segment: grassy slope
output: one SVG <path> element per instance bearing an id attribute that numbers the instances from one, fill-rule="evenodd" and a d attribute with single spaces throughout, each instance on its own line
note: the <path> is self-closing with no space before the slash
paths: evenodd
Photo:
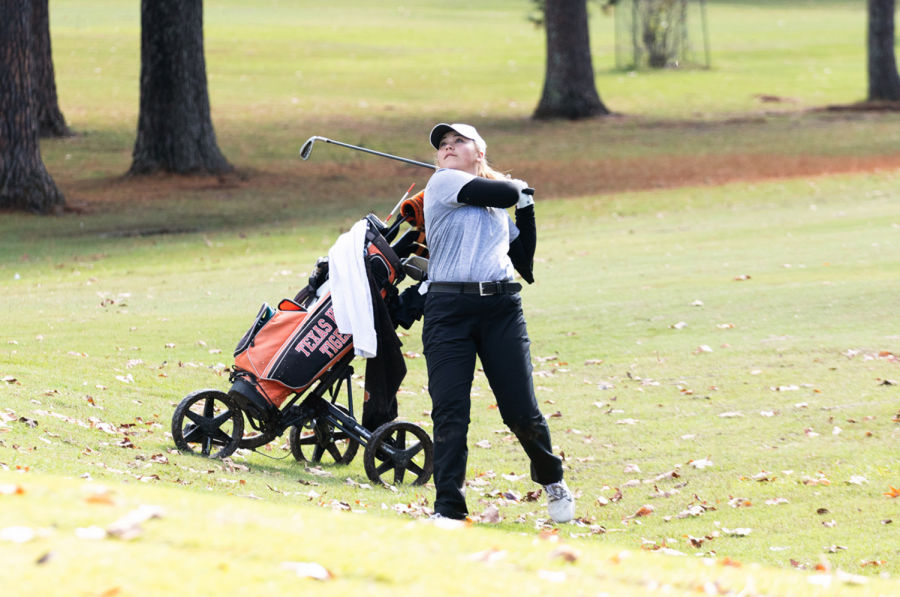
<path id="1" fill-rule="evenodd" d="M 770 570 L 755 566 L 726 566 L 711 559 L 675 558 L 622 551 L 597 545 L 578 545 L 579 560 L 571 564 L 551 555 L 564 542 L 544 541 L 472 528 L 444 530 L 394 520 L 378 520 L 343 512 L 327 512 L 247 500 L 184 493 L 176 490 L 122 485 L 104 489 L 92 483 L 0 472 L 0 483 L 15 483 L 26 492 L 20 495 L 1 497 L 0 528 L 12 523 L 37 528 L 44 536 L 21 546 L 0 545 L 0 552 L 9 571 L 0 585 L 5 596 L 58 594 L 62 585 L 69 594 L 139 596 L 191 594 L 237 595 L 266 593 L 326 592 L 330 595 L 481 595 L 513 592 L 518 595 L 631 595 L 648 591 L 703 591 L 707 586 L 724 592 L 757 589 L 771 596 L 884 596 L 895 590 L 896 581 L 871 580 L 864 588 L 835 581 L 827 591 L 808 585 L 802 573 Z M 76 539 L 74 530 L 94 525 L 105 526 L 141 504 L 162 505 L 166 516 L 143 523 L 144 535 L 129 542 Z M 325 566 L 335 578 L 321 585 L 280 568 L 280 562 L 314 562 Z M 485 552 L 498 554 L 488 563 L 471 558 Z M 99 493 L 107 503 L 88 502 Z M 49 552 L 49 562 L 34 563 Z"/>
<path id="2" fill-rule="evenodd" d="M 636 550 L 644 539 L 681 549 L 786 567 L 790 558 L 813 566 L 830 544 L 849 548 L 827 556 L 837 566 L 867 574 L 900 571 L 892 526 L 879 524 L 897 511 L 882 493 L 898 481 L 895 387 L 877 385 L 879 378 L 897 379 L 897 364 L 840 355 L 849 348 L 896 353 L 897 205 L 894 173 L 598 196 L 541 204 L 540 283 L 525 292 L 535 356 L 559 356 L 537 368 L 555 373 L 535 380 L 551 425 L 581 496 L 578 513 L 616 532 L 574 542 L 592 555 L 595 541 Z M 320 530 L 315 505 L 335 498 L 369 505 L 369 516 L 345 515 L 372 537 L 398 523 L 379 505 L 422 500 L 412 488 L 395 495 L 343 485 L 346 476 L 365 482 L 360 459 L 331 478 L 314 478 L 295 463 L 250 455 L 248 473 L 223 471 L 191 457 L 171 455 L 168 467 L 137 459 L 172 447 L 164 434 L 174 402 L 193 389 L 226 385 L 208 366 L 223 361 L 260 303 L 294 293 L 312 262 L 363 211 L 390 208 L 395 179 L 378 182 L 353 152 L 321 152 L 308 180 L 270 183 L 263 175 L 233 189 L 174 188 L 160 193 L 102 179 L 127 170 L 137 112 L 138 8 L 117 3 L 53 1 L 53 42 L 63 111 L 82 136 L 43 144 L 49 170 L 77 197 L 107 201 L 86 212 L 48 220 L 6 214 L 0 224 L 0 325 L 7 350 L 0 354 L 0 374 L 17 376 L 21 385 L 0 385 L 2 406 L 40 421 L 35 430 L 13 422 L 0 435 L 0 462 L 62 477 L 88 473 L 108 483 L 159 473 L 162 486 L 180 479 L 188 493 L 164 492 L 145 499 L 176 505 L 158 534 L 122 550 L 96 543 L 97 560 L 127 574 L 132 567 L 119 558 L 161 558 L 169 568 L 201 556 L 211 563 L 234 556 L 176 532 L 188 518 L 216 526 L 195 513 L 216 508 L 236 486 L 276 504 L 237 503 L 248 541 L 263 561 L 227 560 L 254 580 L 283 574 L 270 565 L 282 559 L 314 559 L 307 547 L 282 558 L 279 546 L 295 544 L 294 528 L 273 530 L 298 509 L 325 538 L 316 543 L 343 580 L 331 586 L 358 589 L 389 568 L 385 583 L 433 582 L 380 560 L 345 568 L 346 538 Z M 713 2 L 714 72 L 637 74 L 613 72 L 611 20 L 596 15 L 591 22 L 599 90 L 611 107 L 640 117 L 616 121 L 549 125 L 522 121 L 537 100 L 542 76 L 542 35 L 523 22 L 521 2 L 417 3 L 401 11 L 359 3 L 285 3 L 261 9 L 235 3 L 206 3 L 206 39 L 214 118 L 224 152 L 240 167 L 276 171 L 296 168 L 295 150 L 313 132 L 427 159 L 420 137 L 434 119 L 474 118 L 508 168 L 548 157 L 590 173 L 592 161 L 686 155 L 865 156 L 893 153 L 900 126 L 897 116 L 839 118 L 791 114 L 723 123 L 722 116 L 760 108 L 752 94 L 771 93 L 801 99 L 778 109 L 857 100 L 862 94 L 862 3 Z M 104 523 L 78 503 L 80 490 L 59 480 L 11 477 L 28 485 L 29 499 L 0 512 L 0 527 L 19 522 L 41 527 L 66 518 L 57 537 L 3 553 L 29 562 L 60 540 L 62 556 L 48 571 L 85 566 L 67 554 L 86 548 L 69 537 L 75 524 Z M 525 473 L 521 451 L 492 432 L 502 427 L 481 377 L 471 439 L 491 439 L 491 450 L 472 449 L 470 472 Z M 632 478 L 649 478 L 682 464 L 680 495 L 651 501 L 648 483 L 603 509 L 593 500 Z M 117 438 L 32 412 L 37 409 L 117 423 L 143 421 L 134 452 L 108 445 Z M 547 550 L 528 552 L 516 570 L 481 574 L 489 582 L 547 592 L 533 577 Z M 414 359 L 401 403 L 403 417 L 427 422 L 424 363 Z M 100 573 L 77 577 L 87 591 L 101 592 L 115 585 L 139 593 L 168 590 L 171 577 L 158 575 L 150 584 L 97 583 Z M 718 538 L 695 550 L 682 535 L 703 536 L 718 528 L 753 527 L 750 538 Z M 197 229 L 202 233 L 132 239 L 99 235 L 157 227 Z M 439 539 L 454 555 L 483 549 L 485 536 L 506 547 L 507 537 L 495 532 L 458 542 Z M 699 518 L 663 523 L 662 517 L 679 513 L 696 495 L 718 508 Z M 534 533 L 532 516 L 524 526 L 510 521 L 540 507 L 507 505 L 501 530 Z M 632 593 L 648 566 L 642 561 L 615 578 L 613 592 Z M 682 583 L 682 559 L 665 568 L 668 582 L 686 590 L 698 586 L 692 571 Z M 773 580 L 771 594 L 800 592 L 796 575 Z M 658 508 L 640 524 L 621 521 L 647 502 Z M 497 477 L 483 488 L 530 490 L 528 482 L 508 483 Z M 295 479 L 317 482 L 318 499 L 273 492 L 309 492 Z M 242 574 L 216 574 L 217 587 L 239 587 Z M 799 478 L 823 472 L 832 485 L 801 486 Z M 763 469 L 778 477 L 771 484 L 741 480 Z M 569 574 L 596 591 L 594 569 Z M 390 538 L 390 544 L 412 562 L 409 540 Z M 709 455 L 716 466 L 699 471 L 684 463 Z M 491 500 L 472 489 L 470 507 L 478 512 Z M 731 496 L 747 497 L 754 506 L 737 510 L 726 505 Z M 261 528 L 286 536 L 264 545 Z M 416 328 L 405 349 L 422 352 Z M 866 475 L 868 485 L 846 485 L 851 475 Z M 39 588 L 62 577 L 39 572 Z M 467 52 L 436 36 L 455 34 Z M 812 384 L 783 394 L 770 386 Z M 126 504 L 146 500 L 121 488 Z M 765 506 L 771 497 L 786 497 L 790 505 Z M 691 354 L 700 343 L 712 346 L 713 354 Z M 871 559 L 886 560 L 882 568 L 858 566 Z M 114 377 L 130 373 L 136 382 L 125 386 Z M 641 475 L 621 473 L 631 463 L 640 465 Z M 659 117 L 694 120 L 660 124 Z M 744 586 L 741 575 L 722 586 Z M 105 410 L 89 407 L 88 394 Z"/>
<path id="3" fill-rule="evenodd" d="M 895 333 L 898 225 L 900 221 L 894 174 L 609 196 L 538 204 L 541 226 L 537 284 L 524 291 L 535 357 L 558 356 L 536 367 L 549 374 L 535 379 L 543 410 L 563 416 L 549 419 L 555 442 L 567 456 L 568 478 L 581 493 L 578 514 L 615 532 L 582 540 L 635 549 L 645 539 L 680 549 L 787 567 L 789 558 L 813 566 L 828 545 L 848 547 L 829 557 L 836 566 L 867 573 L 900 571 L 892 526 L 880 523 L 895 516 L 896 505 L 881 494 L 898 484 L 896 387 L 879 385 L 879 379 L 897 379 L 898 364 L 841 355 L 849 349 L 899 352 Z M 363 501 L 372 517 L 397 517 L 379 506 L 431 500 L 431 493 L 403 487 L 398 495 L 346 486 L 345 477 L 366 482 L 360 458 L 331 478 L 314 477 L 296 463 L 249 455 L 250 472 L 230 472 L 188 456 L 169 455 L 170 466 L 135 459 L 166 452 L 172 441 L 164 436 L 174 404 L 192 389 L 227 386 L 208 366 L 223 361 L 262 300 L 273 302 L 299 288 L 308 265 L 336 238 L 336 227 L 247 229 L 243 239 L 233 232 L 119 240 L 72 235 L 67 219 L 44 220 L 44 238 L 5 245 L 0 268 L 4 340 L 14 341 L 0 357 L 0 374 L 16 376 L 21 385 L 2 385 L 3 405 L 40 422 L 35 430 L 14 422 L 1 438 L 0 461 L 62 476 L 90 475 L 114 483 L 138 475 L 159 474 L 163 485 L 182 480 L 188 492 L 234 494 L 238 480 L 247 482 L 239 490 L 292 506 Z M 489 439 L 492 449 L 472 448 L 469 478 L 491 469 L 499 476 L 470 492 L 470 508 L 477 513 L 496 500 L 477 491 L 531 489 L 528 481 L 506 482 L 498 474 L 527 472 L 523 453 L 504 438 L 484 377 L 478 377 L 471 440 Z M 33 411 L 54 411 L 85 421 L 92 416 L 111 423 L 139 422 L 134 451 L 111 446 L 116 438 Z M 412 359 L 400 411 L 407 420 L 428 422 L 423 359 Z M 680 464 L 681 479 L 657 482 L 662 490 L 681 489 L 669 499 L 649 499 L 653 483 L 624 491 L 625 499 L 601 508 L 595 501 L 631 479 L 649 479 Z M 533 533 L 539 504 L 502 505 L 502 530 Z M 750 538 L 719 538 L 689 549 L 683 535 L 704 536 L 720 528 L 752 527 Z M 716 508 L 699 518 L 663 522 L 700 498 Z M 649 502 L 658 510 L 639 524 L 624 519 Z M 405 340 L 405 350 L 422 352 L 417 326 Z M 716 466 L 697 471 L 685 463 L 709 456 Z M 799 480 L 822 473 L 831 485 L 805 486 Z M 752 507 L 736 509 L 726 504 L 731 497 L 747 497 Z M 296 479 L 319 483 L 313 501 Z M 748 480 L 763 470 L 777 478 L 768 484 Z M 30 220 L 18 215 L 5 221 L 7 229 Z M 858 567 L 867 560 L 885 560 L 881 568 Z M 622 473 L 626 464 L 638 464 L 642 474 Z M 788 505 L 767 506 L 765 500 L 786 497 Z M 713 347 L 714 353 L 692 354 L 701 343 Z M 866 476 L 868 484 L 846 484 L 853 475 Z M 136 383 L 125 385 L 114 378 L 131 373 Z M 776 393 L 770 387 L 797 385 L 797 390 Z M 286 456 L 277 442 L 268 456 Z M 690 324 L 683 330 L 668 329 L 680 320 Z M 87 394 L 104 410 L 89 406 Z M 128 359 L 144 361 L 128 369 Z"/>

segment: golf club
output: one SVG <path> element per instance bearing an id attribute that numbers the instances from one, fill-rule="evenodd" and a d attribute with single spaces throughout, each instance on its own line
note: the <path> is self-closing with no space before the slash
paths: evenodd
<path id="1" fill-rule="evenodd" d="M 399 161 L 410 164 L 436 170 L 437 166 L 400 157 L 368 149 L 336 141 L 319 136 L 312 136 L 302 146 L 300 152 L 300 156 L 305 162 L 309 159 L 314 143 L 318 140 L 344 147 Z M 534 195 L 534 189 L 527 188 L 521 191 L 528 195 Z"/>
<path id="2" fill-rule="evenodd" d="M 313 136 L 304 143 L 300 151 L 300 156 L 304 161 L 308 160 L 314 144 L 317 140 L 372 154 L 431 169 L 436 169 L 436 165 L 416 161 L 364 148 L 347 144 L 318 136 Z"/>

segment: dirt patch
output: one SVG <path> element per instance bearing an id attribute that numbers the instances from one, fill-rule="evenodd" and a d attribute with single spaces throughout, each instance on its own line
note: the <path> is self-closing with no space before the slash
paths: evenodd
<path id="1" fill-rule="evenodd" d="M 727 154 L 721 155 L 659 156 L 632 159 L 624 158 L 580 162 L 554 163 L 546 161 L 516 164 L 515 171 L 523 176 L 545 197 L 567 197 L 630 191 L 758 181 L 900 169 L 900 155 L 855 157 L 845 156 Z"/>
<path id="2" fill-rule="evenodd" d="M 517 176 L 525 179 L 538 191 L 540 198 L 561 198 L 621 192 L 794 178 L 900 169 L 900 155 L 849 156 L 723 154 L 719 155 L 672 155 L 596 160 L 555 161 L 551 160 L 526 161 L 504 164 Z M 361 200 L 382 199 L 401 195 L 413 181 L 422 190 L 431 174 L 429 170 L 407 165 L 366 161 L 357 163 L 306 164 L 295 169 L 246 170 L 220 177 L 193 177 L 170 175 L 59 182 L 70 203 L 88 206 L 89 210 L 102 209 L 103 204 L 124 204 L 197 197 L 236 197 L 258 193 L 279 197 L 288 203 L 328 201 L 333 203 L 351 205 Z"/>

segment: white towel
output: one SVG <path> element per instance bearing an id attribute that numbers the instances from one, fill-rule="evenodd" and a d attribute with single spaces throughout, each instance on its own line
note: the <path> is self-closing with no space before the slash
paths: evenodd
<path id="1" fill-rule="evenodd" d="M 368 228 L 366 220 L 361 220 L 354 225 L 349 232 L 340 236 L 329 252 L 329 276 L 335 319 L 341 334 L 353 334 L 354 354 L 363 358 L 374 358 L 377 353 L 377 336 L 375 331 L 371 292 L 364 262 L 365 250 L 365 235 Z"/>

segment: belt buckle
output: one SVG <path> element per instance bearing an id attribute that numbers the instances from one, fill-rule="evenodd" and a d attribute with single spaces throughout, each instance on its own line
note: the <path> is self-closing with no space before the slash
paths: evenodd
<path id="1" fill-rule="evenodd" d="M 483 297 L 485 296 L 489 296 L 493 294 L 495 294 L 495 292 L 485 292 L 485 284 L 492 284 L 492 282 L 478 282 L 479 286 L 479 296 Z"/>

